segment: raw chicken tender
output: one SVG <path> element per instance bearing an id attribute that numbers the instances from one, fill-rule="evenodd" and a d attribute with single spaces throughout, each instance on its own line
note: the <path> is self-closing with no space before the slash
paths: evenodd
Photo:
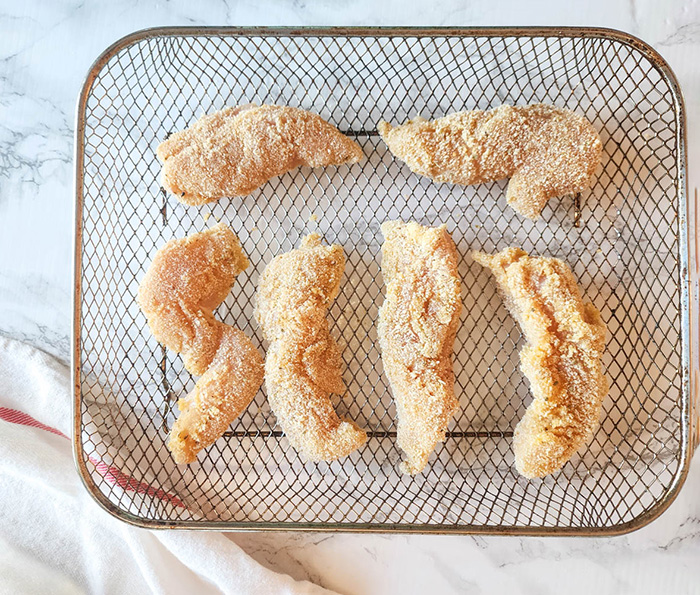
<path id="1" fill-rule="evenodd" d="M 385 122 L 379 122 L 378 130 L 392 153 L 407 164 L 412 171 L 436 181 L 468 185 L 510 178 L 506 196 L 508 202 L 520 215 L 536 220 L 549 198 L 579 193 L 589 188 L 592 175 L 601 160 L 602 144 L 597 132 L 587 119 L 569 110 L 542 104 L 515 107 L 506 104 L 487 111 L 475 110 L 455 113 L 430 121 L 417 118 L 395 128 Z"/>
<path id="2" fill-rule="evenodd" d="M 317 115 L 298 108 L 270 105 L 247 105 L 238 107 L 229 107 L 201 118 L 190 128 L 174 134 L 158 146 L 157 155 L 163 166 L 161 180 L 163 187 L 187 205 L 198 205 L 214 201 L 226 196 L 230 197 L 248 195 L 272 178 L 304 165 L 315 167 L 357 162 L 364 156 L 360 146 Z"/>
<path id="3" fill-rule="evenodd" d="M 336 413 L 330 399 L 330 393 L 343 393 L 341 352 L 330 334 L 326 315 L 331 303 L 338 295 L 345 262 L 343 251 L 340 245 L 322 246 L 319 234 L 311 234 L 303 239 L 299 248 L 275 257 L 266 267 L 259 282 L 255 315 L 266 339 L 270 343 L 265 364 L 265 381 L 269 403 L 290 443 L 308 461 L 328 461 L 344 457 L 364 444 L 367 438 L 366 433 L 351 421 L 341 420 Z"/>
<path id="4" fill-rule="evenodd" d="M 437 444 L 444 441 L 448 425 L 457 411 L 459 404 L 454 394 L 454 373 L 451 359 L 462 305 L 456 246 L 443 225 L 436 228 L 425 227 L 413 222 L 392 221 L 381 225 L 385 240 L 382 249 L 382 271 L 386 285 L 386 298 L 380 309 L 378 331 L 384 369 L 389 379 L 398 414 L 397 442 L 407 457 L 400 465 L 402 472 L 413 475 L 422 471 Z"/>
<path id="5" fill-rule="evenodd" d="M 177 403 L 181 413 L 173 427 L 167 445 L 177 463 L 193 463 L 199 451 L 209 446 L 223 434 L 254 398 L 263 381 L 263 358 L 244 333 L 214 318 L 213 311 L 227 296 L 235 279 L 249 264 L 236 235 L 222 223 L 208 230 L 182 239 L 171 240 L 159 249 L 140 285 L 137 300 L 156 339 L 170 349 L 182 355 L 185 367 L 191 374 L 201 375 L 193 390 Z"/>
<path id="6" fill-rule="evenodd" d="M 507 307 L 520 324 L 527 342 L 520 355 L 522 371 L 530 383 L 533 400 L 514 432 L 515 465 L 519 473 L 528 478 L 542 477 L 558 470 L 590 439 L 598 426 L 601 407 L 608 390 L 608 383 L 602 372 L 601 361 L 605 343 L 606 326 L 593 304 L 582 301 L 580 291 L 569 267 L 557 258 L 531 257 L 519 248 L 509 248 L 492 256 L 477 252 L 472 253 L 474 260 L 493 271 Z"/>

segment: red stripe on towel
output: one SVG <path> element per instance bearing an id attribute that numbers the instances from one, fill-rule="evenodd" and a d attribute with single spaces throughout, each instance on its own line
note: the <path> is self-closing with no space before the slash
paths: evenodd
<path id="1" fill-rule="evenodd" d="M 40 422 L 29 415 L 23 412 L 3 407 L 0 407 L 0 418 L 11 423 L 33 427 L 41 429 L 63 437 L 67 439 L 69 437 L 56 429 L 46 425 Z"/>
<path id="2" fill-rule="evenodd" d="M 146 483 L 139 481 L 124 473 L 115 467 L 93 458 L 89 456 L 90 461 L 94 464 L 97 471 L 108 482 L 113 485 L 116 485 L 127 491 L 133 491 L 140 494 L 146 494 L 152 497 L 156 497 L 171 503 L 176 506 L 185 508 L 184 503 L 177 497 L 161 489 L 155 488 Z"/>
<path id="3" fill-rule="evenodd" d="M 139 481 L 124 473 L 115 467 L 89 456 L 89 460 L 95 467 L 98 473 L 111 485 L 116 485 L 127 491 L 132 491 L 140 494 L 144 494 L 164 500 L 176 506 L 185 508 L 184 503 L 177 497 L 161 489 L 155 488 L 146 483 Z M 41 429 L 62 437 L 68 440 L 68 437 L 60 431 L 40 422 L 24 412 L 0 406 L 0 419 L 12 423 Z"/>

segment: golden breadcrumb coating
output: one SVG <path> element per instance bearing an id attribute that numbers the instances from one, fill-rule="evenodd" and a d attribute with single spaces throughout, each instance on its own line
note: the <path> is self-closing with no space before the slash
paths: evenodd
<path id="1" fill-rule="evenodd" d="M 189 205 L 199 205 L 226 197 L 241 196 L 249 194 L 272 178 L 304 165 L 314 167 L 358 162 L 364 156 L 361 147 L 317 115 L 298 108 L 271 105 L 226 108 L 201 118 L 190 128 L 174 134 L 157 147 L 157 156 L 163 165 L 161 184 L 182 202 Z"/>
<path id="2" fill-rule="evenodd" d="M 519 473 L 528 478 L 542 477 L 558 470 L 590 439 L 598 426 L 601 407 L 608 390 L 608 383 L 602 372 L 601 359 L 605 344 L 606 326 L 596 308 L 590 303 L 584 303 L 572 272 L 566 264 L 556 258 L 530 257 L 519 248 L 509 248 L 493 256 L 477 252 L 472 253 L 474 260 L 493 271 L 507 307 L 520 324 L 527 342 L 520 355 L 522 371 L 530 383 L 533 401 L 514 431 L 515 464 Z"/>
<path id="3" fill-rule="evenodd" d="M 223 223 L 208 230 L 182 239 L 171 240 L 158 250 L 140 285 L 137 300 L 156 339 L 170 349 L 182 355 L 185 367 L 191 374 L 202 375 L 192 391 L 177 403 L 181 412 L 172 429 L 168 445 L 177 463 L 193 463 L 199 451 L 211 445 L 250 403 L 261 386 L 263 378 L 263 358 L 244 333 L 215 319 L 212 312 L 227 296 L 236 277 L 249 263 L 235 234 Z"/>
<path id="4" fill-rule="evenodd" d="M 487 111 L 477 110 L 456 113 L 431 121 L 417 118 L 394 128 L 386 122 L 379 122 L 378 131 L 394 155 L 406 163 L 412 171 L 437 181 L 468 185 L 510 178 L 506 196 L 508 202 L 520 215 L 536 220 L 549 198 L 582 192 L 589 188 L 592 175 L 601 160 L 602 144 L 597 133 L 588 120 L 569 110 L 543 104 L 514 107 L 503 105 Z"/>
<path id="5" fill-rule="evenodd" d="M 322 246 L 319 234 L 310 234 L 303 239 L 299 248 L 275 257 L 266 267 L 259 281 L 255 316 L 266 339 L 270 343 L 265 364 L 265 379 L 269 403 L 290 443 L 307 461 L 329 461 L 345 456 L 366 442 L 366 433 L 352 422 L 340 420 L 332 405 L 329 394 L 344 392 L 341 370 L 342 363 L 340 350 L 330 334 L 326 315 L 331 303 L 338 294 L 345 261 L 342 246 Z"/>
<path id="6" fill-rule="evenodd" d="M 436 445 L 444 440 L 447 428 L 459 405 L 454 393 L 454 374 L 451 360 L 462 305 L 456 246 L 443 225 L 437 228 L 424 227 L 414 222 L 385 222 L 381 228 L 385 238 L 382 248 L 382 272 L 386 286 L 386 298 L 379 312 L 378 332 L 384 369 L 390 382 L 398 416 L 397 441 L 407 458 L 400 466 L 402 472 L 413 475 L 422 472 Z"/>

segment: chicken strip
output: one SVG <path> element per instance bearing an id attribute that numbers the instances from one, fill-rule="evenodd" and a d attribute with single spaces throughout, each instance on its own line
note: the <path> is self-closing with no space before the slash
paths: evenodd
<path id="1" fill-rule="evenodd" d="M 520 324 L 527 342 L 520 355 L 522 371 L 530 383 L 533 401 L 514 431 L 515 464 L 519 473 L 528 478 L 543 477 L 560 469 L 592 436 L 598 426 L 601 407 L 608 390 L 608 383 L 602 372 L 601 359 L 605 344 L 606 326 L 595 306 L 582 301 L 581 294 L 571 271 L 565 263 L 555 258 L 530 257 L 521 249 L 509 248 L 493 256 L 477 252 L 472 253 L 473 259 L 493 272 L 507 307 Z"/>
<path id="2" fill-rule="evenodd" d="M 382 272 L 386 285 L 386 298 L 379 312 L 378 332 L 384 369 L 390 382 L 398 416 L 397 441 L 407 458 L 400 466 L 402 472 L 413 475 L 422 472 L 437 443 L 444 441 L 448 425 L 460 406 L 454 394 L 454 375 L 451 358 L 462 305 L 456 246 L 443 225 L 437 228 L 424 227 L 414 222 L 391 221 L 381 225 L 385 240 L 382 249 Z"/>
<path id="3" fill-rule="evenodd" d="M 164 188 L 173 194 L 185 205 L 199 205 L 226 197 L 241 196 L 249 194 L 272 178 L 304 165 L 314 167 L 358 162 L 364 156 L 361 147 L 317 115 L 298 108 L 271 105 L 247 106 L 229 108 L 204 116 L 188 129 L 174 134 L 157 147 L 157 156 L 163 165 L 161 182 Z"/>
<path id="4" fill-rule="evenodd" d="M 379 122 L 378 130 L 392 153 L 407 164 L 412 171 L 437 181 L 468 185 L 510 178 L 506 196 L 508 202 L 520 215 L 536 220 L 549 198 L 582 192 L 590 187 L 591 177 L 601 160 L 602 144 L 597 133 L 588 120 L 569 110 L 542 104 L 515 107 L 503 105 L 487 111 L 477 110 L 456 113 L 431 121 L 417 118 L 394 128 L 386 122 Z"/>
<path id="5" fill-rule="evenodd" d="M 341 374 L 341 352 L 330 334 L 326 313 L 331 303 L 338 294 L 345 261 L 342 246 L 322 246 L 319 234 L 311 234 L 303 239 L 299 248 L 275 257 L 266 267 L 260 278 L 255 315 L 265 337 L 270 344 L 265 364 L 265 379 L 269 403 L 290 443 L 308 461 L 328 461 L 344 457 L 366 442 L 366 433 L 352 422 L 341 420 L 331 404 L 330 393 L 342 393 L 345 389 Z"/>
<path id="6" fill-rule="evenodd" d="M 171 240 L 158 250 L 139 287 L 137 302 L 146 316 L 149 327 L 156 339 L 170 349 L 182 355 L 185 367 L 191 374 L 202 375 L 192 391 L 177 403 L 181 413 L 171 431 L 168 446 L 178 464 L 194 462 L 199 451 L 211 445 L 243 411 L 253 399 L 263 382 L 263 358 L 244 333 L 215 319 L 212 312 L 227 296 L 235 279 L 249 264 L 236 235 L 222 223 L 208 230 L 182 239 Z"/>

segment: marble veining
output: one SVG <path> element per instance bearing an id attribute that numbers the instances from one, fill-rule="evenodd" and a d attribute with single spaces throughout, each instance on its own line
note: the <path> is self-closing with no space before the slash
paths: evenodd
<path id="1" fill-rule="evenodd" d="M 73 134 L 75 101 L 90 64 L 109 43 L 134 30 L 159 25 L 579 25 L 611 27 L 629 31 L 655 46 L 672 66 L 683 88 L 688 116 L 689 195 L 700 182 L 700 80 L 696 58 L 700 55 L 700 2 L 696 0 L 597 0 L 586 3 L 542 3 L 441 0 L 431 3 L 410 0 L 378 3 L 368 0 L 277 0 L 228 0 L 88 3 L 77 0 L 44 1 L 0 2 L 0 333 L 22 339 L 68 362 L 72 314 Z M 572 593 L 700 593 L 700 461 L 695 457 L 685 486 L 670 509 L 658 520 L 636 533 L 616 538 L 596 539 L 275 533 L 229 534 L 231 538 L 265 566 L 349 595 L 373 593 L 555 593 L 563 590 Z"/>

